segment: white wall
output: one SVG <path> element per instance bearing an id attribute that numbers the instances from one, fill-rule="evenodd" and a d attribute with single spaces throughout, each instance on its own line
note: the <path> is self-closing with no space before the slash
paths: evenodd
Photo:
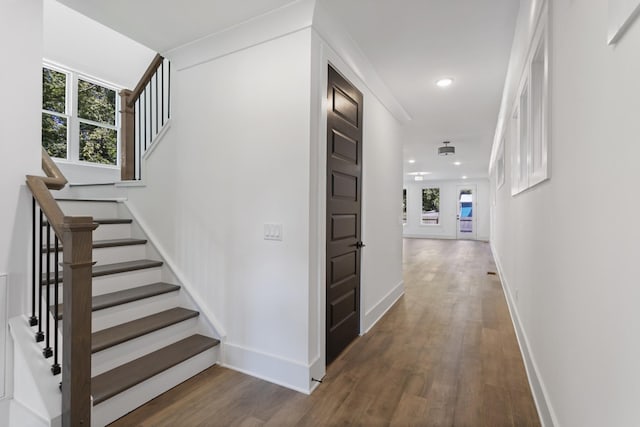
<path id="1" fill-rule="evenodd" d="M 154 57 L 156 52 L 54 0 L 43 0 L 44 7 L 43 20 L 43 58 L 52 61 L 123 88 L 133 89 Z"/>
<path id="2" fill-rule="evenodd" d="M 220 319 L 227 334 L 225 345 L 226 363 L 239 369 L 308 391 L 308 305 L 309 231 L 310 30 L 303 30 L 202 64 L 174 72 L 172 86 L 172 125 L 165 138 L 153 153 L 145 168 L 146 189 L 131 190 L 130 203 L 141 215 L 167 252 L 202 298 L 201 302 Z M 280 223 L 283 227 L 283 241 L 263 240 L 264 223 Z M 280 374 L 280 365 L 307 368 L 303 375 Z"/>
<path id="3" fill-rule="evenodd" d="M 403 185 L 407 190 L 407 221 L 403 229 L 403 235 L 407 237 L 452 239 L 456 238 L 458 200 L 457 185 L 470 185 L 476 187 L 476 193 L 474 197 L 474 208 L 476 235 L 476 240 L 489 240 L 489 195 L 489 181 L 485 179 L 452 181 L 448 180 L 428 181 L 430 180 L 418 181 L 406 179 Z M 440 188 L 440 213 L 438 225 L 421 225 L 422 201 L 422 188 Z M 400 194 L 400 203 L 402 203 L 402 194 Z"/>
<path id="4" fill-rule="evenodd" d="M 551 101 L 550 180 L 514 197 L 510 196 L 510 145 L 506 147 L 506 183 L 497 193 L 491 240 L 513 314 L 542 419 L 547 426 L 636 426 L 640 415 L 637 397 L 640 393 L 640 343 L 638 336 L 640 291 L 637 268 L 640 231 L 634 222 L 634 213 L 640 209 L 640 200 L 635 196 L 640 178 L 638 136 L 640 132 L 640 55 L 640 23 L 636 22 L 616 46 L 607 46 L 607 2 L 579 2 L 568 0 L 555 0 L 550 3 L 550 95 Z M 506 105 L 512 103 L 530 30 L 530 21 L 536 4 L 523 0 L 505 93 Z M 503 130 L 500 122 L 495 137 L 499 141 Z"/>
<path id="5" fill-rule="evenodd" d="M 0 70 L 0 82 L 3 100 L 0 104 L 0 128 L 2 132 L 0 143 L 0 157 L 3 161 L 0 183 L 0 194 L 2 198 L 2 207 L 0 211 L 0 276 L 6 274 L 9 300 L 7 315 L 14 316 L 26 312 L 30 274 L 29 261 L 30 257 L 31 201 L 25 182 L 25 174 L 41 174 L 40 134 L 42 31 L 41 27 L 42 5 L 38 0 L 15 1 L 11 0 L 0 0 L 0 39 L 3 45 L 3 57 L 7 62 Z M 7 331 L 3 329 L 0 333 L 0 348 L 4 347 Z M 4 382 L 4 368 L 0 365 L 0 381 Z M 7 374 L 11 375 L 11 366 Z M 5 359 L 0 355 L 0 362 Z"/>

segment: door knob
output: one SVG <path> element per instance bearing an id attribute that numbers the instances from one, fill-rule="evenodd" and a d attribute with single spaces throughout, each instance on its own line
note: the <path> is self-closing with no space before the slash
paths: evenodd
<path id="1" fill-rule="evenodd" d="M 350 246 L 354 246 L 358 249 L 359 249 L 366 246 L 362 241 L 358 241 L 353 245 Z"/>

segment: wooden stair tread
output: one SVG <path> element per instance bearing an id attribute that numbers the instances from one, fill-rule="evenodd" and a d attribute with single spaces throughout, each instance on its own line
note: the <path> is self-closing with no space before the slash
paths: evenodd
<path id="1" fill-rule="evenodd" d="M 132 223 L 132 219 L 120 218 L 95 218 L 94 217 L 93 222 L 101 225 L 104 224 L 130 224 Z M 48 225 L 48 221 L 46 220 L 42 222 L 42 226 L 46 226 Z"/>
<path id="2" fill-rule="evenodd" d="M 191 318 L 197 317 L 199 313 L 193 310 L 177 307 L 157 313 L 99 331 L 92 333 L 92 353 L 98 352 L 119 344 Z"/>
<path id="3" fill-rule="evenodd" d="M 142 259 L 143 260 L 138 260 L 93 266 L 92 273 L 92 277 L 96 277 L 126 272 L 139 270 L 163 266 L 163 262 L 154 260 Z M 46 285 L 46 272 L 42 276 L 42 285 Z M 62 272 L 60 270 L 58 277 L 59 281 L 63 281 Z M 54 272 L 50 276 L 51 283 L 54 283 Z"/>
<path id="4" fill-rule="evenodd" d="M 127 246 L 138 245 L 143 245 L 147 243 L 147 239 L 123 238 L 118 239 L 112 239 L 98 240 L 94 241 L 92 245 L 93 249 L 106 248 Z M 54 252 L 55 248 L 54 245 L 49 245 L 49 251 Z M 46 252 L 47 248 L 45 245 L 42 249 L 42 253 Z M 62 245 L 60 244 L 58 248 L 59 251 L 62 251 Z"/>
<path id="5" fill-rule="evenodd" d="M 98 404 L 190 358 L 219 344 L 219 340 L 201 335 L 196 334 L 139 358 L 92 378 L 91 387 L 94 405 Z"/>
<path id="6" fill-rule="evenodd" d="M 132 288 L 124 290 L 96 296 L 92 297 L 92 311 L 96 311 L 148 298 L 179 290 L 181 286 L 161 282 L 151 284 Z M 63 306 L 61 303 L 58 307 L 58 320 L 62 319 Z M 53 305 L 51 310 L 53 314 Z"/>

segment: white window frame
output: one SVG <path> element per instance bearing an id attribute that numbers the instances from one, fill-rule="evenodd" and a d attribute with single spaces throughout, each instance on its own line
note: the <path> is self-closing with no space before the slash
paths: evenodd
<path id="1" fill-rule="evenodd" d="M 549 179 L 548 159 L 549 131 L 549 48 L 548 25 L 548 6 L 546 2 L 541 10 L 537 25 L 529 47 L 526 63 L 511 115 L 512 181 L 512 195 L 516 195 Z"/>
<path id="2" fill-rule="evenodd" d="M 503 185 L 505 181 L 505 166 L 506 168 L 505 159 L 505 151 L 506 137 L 502 137 L 498 150 L 496 158 L 496 190 L 499 190 Z"/>
<path id="3" fill-rule="evenodd" d="M 123 88 L 111 83 L 50 61 L 44 60 L 42 67 L 66 74 L 65 101 L 66 115 L 42 109 L 42 113 L 45 113 L 67 118 L 67 158 L 54 158 L 59 162 L 111 169 L 119 169 L 121 156 L 121 135 L 120 92 Z M 115 107 L 116 111 L 114 125 L 96 122 L 78 117 L 77 109 L 78 91 L 78 84 L 79 80 L 98 85 L 115 91 Z M 117 148 L 115 165 L 104 164 L 81 160 L 79 159 L 80 145 L 79 135 L 80 123 L 92 125 L 114 130 L 116 131 L 116 138 Z"/>
<path id="4" fill-rule="evenodd" d="M 438 212 L 438 222 L 435 224 L 427 224 L 423 222 L 423 193 L 425 189 L 437 189 L 440 197 L 441 195 L 441 188 L 436 186 L 430 186 L 428 187 L 421 187 L 420 196 L 420 214 L 419 225 L 426 227 L 441 227 L 442 224 L 440 220 L 441 207 L 439 201 Z"/>

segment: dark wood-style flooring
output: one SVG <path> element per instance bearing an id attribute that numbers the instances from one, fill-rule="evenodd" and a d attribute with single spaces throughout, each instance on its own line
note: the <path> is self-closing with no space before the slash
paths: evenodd
<path id="1" fill-rule="evenodd" d="M 310 397 L 225 368 L 213 367 L 159 397 L 116 422 L 112 426 L 332 426 L 341 425 L 382 426 L 386 425 L 417 426 L 523 427 L 540 425 L 502 290 L 497 276 L 486 273 L 495 269 L 488 245 L 482 242 L 408 239 L 404 241 L 404 276 L 406 293 L 369 333 L 357 339 L 328 369 L 323 383 Z"/>

